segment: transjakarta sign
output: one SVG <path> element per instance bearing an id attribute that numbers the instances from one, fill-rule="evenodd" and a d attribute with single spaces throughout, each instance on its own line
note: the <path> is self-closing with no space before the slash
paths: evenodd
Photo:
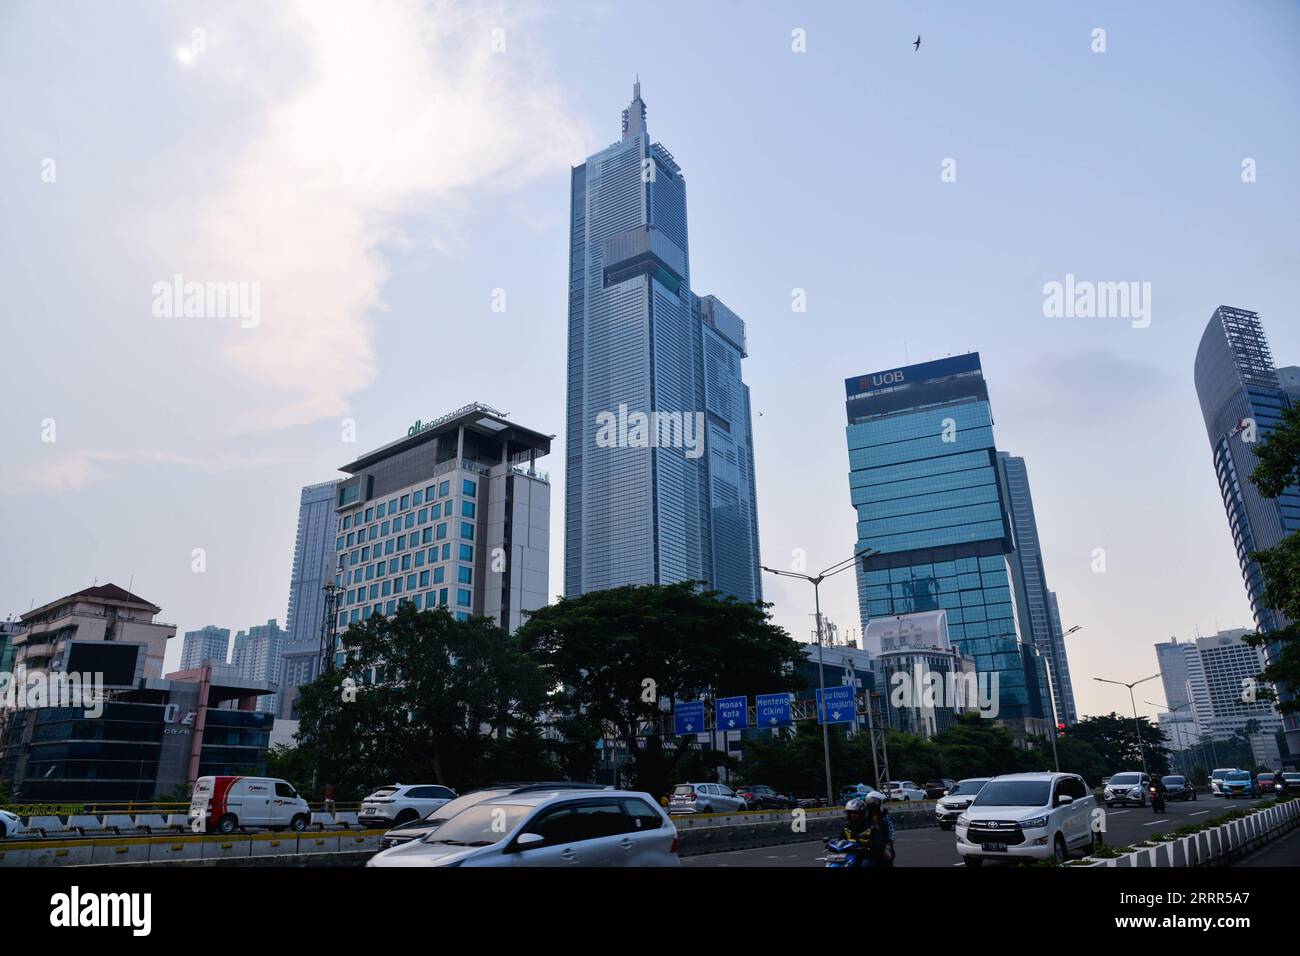
<path id="1" fill-rule="evenodd" d="M 978 352 L 929 362 L 864 375 L 845 380 L 846 396 L 851 397 L 894 386 L 942 378 L 964 372 L 981 370 Z"/>

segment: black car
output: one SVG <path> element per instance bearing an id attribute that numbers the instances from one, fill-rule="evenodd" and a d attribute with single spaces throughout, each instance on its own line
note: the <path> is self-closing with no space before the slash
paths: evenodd
<path id="1" fill-rule="evenodd" d="M 750 809 L 787 809 L 797 805 L 797 801 L 792 801 L 790 797 L 779 793 L 769 786 L 765 785 L 741 785 L 735 788 L 735 794 L 744 800 Z"/>
<path id="2" fill-rule="evenodd" d="M 1197 795 L 1194 787 L 1187 778 L 1181 775 L 1167 775 L 1161 778 L 1165 788 L 1165 797 L 1166 801 L 1175 800 L 1197 800 Z"/>
<path id="3" fill-rule="evenodd" d="M 945 778 L 924 783 L 922 788 L 926 791 L 927 799 L 939 799 L 946 795 L 949 790 L 956 786 L 956 781 Z"/>
<path id="4" fill-rule="evenodd" d="M 557 782 L 493 784 L 462 795 L 431 811 L 422 819 L 396 826 L 385 833 L 381 840 L 381 847 L 385 849 L 415 840 L 423 839 L 454 815 L 485 800 L 506 795 L 569 790 L 590 790 L 613 789 L 602 785 L 565 781 Z"/>

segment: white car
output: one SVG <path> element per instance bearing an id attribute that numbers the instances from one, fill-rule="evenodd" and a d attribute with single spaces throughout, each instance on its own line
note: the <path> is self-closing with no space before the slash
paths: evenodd
<path id="1" fill-rule="evenodd" d="M 440 785 L 404 785 L 400 783 L 379 788 L 363 800 L 358 815 L 358 820 L 362 825 L 390 827 L 409 823 L 423 818 L 430 812 L 441 807 L 457 797 L 457 793 L 450 788 Z"/>
<path id="2" fill-rule="evenodd" d="M 938 826 L 943 830 L 953 829 L 958 818 L 970 805 L 989 778 L 968 778 L 959 781 L 943 797 L 936 801 L 935 813 Z"/>
<path id="3" fill-rule="evenodd" d="M 1241 768 L 1217 768 L 1212 771 L 1210 780 L 1211 790 L 1211 796 L 1216 797 L 1223 797 L 1223 781 L 1227 774 L 1234 772 Z"/>
<path id="4" fill-rule="evenodd" d="M 929 797 L 927 792 L 913 781 L 907 780 L 903 781 L 888 781 L 886 789 L 889 800 L 898 801 L 925 800 Z"/>
<path id="5" fill-rule="evenodd" d="M 626 791 L 573 791 L 561 793 L 514 794 L 492 798 L 460 811 L 423 839 L 380 851 L 366 863 L 370 867 L 451 866 L 524 867 L 678 866 L 678 835 L 673 822 L 649 794 Z"/>
<path id="6" fill-rule="evenodd" d="M 675 786 L 670 798 L 669 814 L 699 813 L 725 813 L 748 811 L 748 803 L 724 785 L 711 783 L 685 783 Z"/>
<path id="7" fill-rule="evenodd" d="M 20 817 L 7 811 L 0 810 L 0 839 L 24 832 L 26 828 Z"/>
<path id="8" fill-rule="evenodd" d="M 969 808 L 958 818 L 956 826 L 956 849 L 966 865 L 978 866 L 987 860 L 1025 861 L 1055 858 L 1063 863 L 1072 850 L 1091 850 L 1095 842 L 1092 817 L 1097 802 L 1081 777 L 1073 774 L 1040 772 L 1004 775 L 992 778 L 983 786 Z"/>
<path id="9" fill-rule="evenodd" d="M 1150 778 L 1147 774 L 1134 771 L 1118 773 L 1110 777 L 1103 790 L 1103 798 L 1107 807 L 1132 803 L 1142 807 L 1146 806 L 1148 795 L 1148 788 L 1151 784 Z"/>

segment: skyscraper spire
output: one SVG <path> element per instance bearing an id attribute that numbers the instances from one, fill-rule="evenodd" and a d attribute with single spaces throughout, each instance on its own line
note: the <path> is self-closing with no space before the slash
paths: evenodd
<path id="1" fill-rule="evenodd" d="M 632 101 L 622 114 L 622 136 L 624 140 L 640 134 L 646 132 L 646 106 L 641 97 L 639 78 L 638 72 L 634 84 Z"/>

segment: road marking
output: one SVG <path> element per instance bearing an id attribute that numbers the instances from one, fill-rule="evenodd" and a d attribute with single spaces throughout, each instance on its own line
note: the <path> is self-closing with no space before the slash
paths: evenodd
<path id="1" fill-rule="evenodd" d="M 1155 820 L 1148 823 L 1143 824 L 1143 826 L 1151 826 L 1159 824 L 1166 821 L 1159 820 Z"/>
<path id="2" fill-rule="evenodd" d="M 1206 811 L 1202 811 L 1196 812 L 1189 814 L 1191 816 L 1202 815 L 1209 812 L 1208 810 Z"/>
<path id="3" fill-rule="evenodd" d="M 1118 811 L 1108 811 L 1109 815 L 1112 816 L 1123 815 L 1132 811 L 1126 810 L 1120 810 Z"/>

